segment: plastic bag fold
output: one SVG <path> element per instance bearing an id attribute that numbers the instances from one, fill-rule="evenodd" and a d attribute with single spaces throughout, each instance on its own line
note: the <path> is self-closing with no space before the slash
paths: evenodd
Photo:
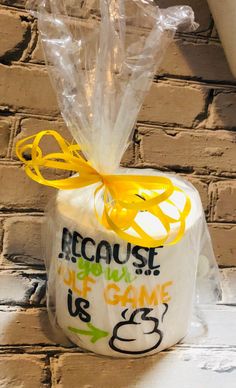
<path id="1" fill-rule="evenodd" d="M 120 239 L 114 232 L 101 226 L 94 213 L 94 193 L 97 187 L 91 185 L 85 188 L 58 192 L 56 200 L 49 205 L 46 234 L 47 238 L 46 261 L 48 277 L 48 307 L 54 327 L 60 327 L 68 338 L 82 347 L 100 354 L 115 356 L 138 356 L 152 354 L 175 344 L 186 334 L 195 295 L 197 303 L 210 303 L 217 300 L 220 295 L 218 271 L 200 199 L 197 190 L 180 178 L 170 174 L 169 179 L 187 192 L 193 204 L 183 239 L 174 246 L 159 246 L 152 251 L 147 247 L 136 247 Z M 28 8 L 36 16 L 50 76 L 55 88 L 62 115 L 76 143 L 80 145 L 87 160 L 100 174 L 117 174 L 132 175 L 133 171 L 119 168 L 120 162 L 132 136 L 136 120 L 145 96 L 152 84 L 153 79 L 167 49 L 177 30 L 193 31 L 197 27 L 192 9 L 187 6 L 172 7 L 162 10 L 152 0 L 87 0 L 83 1 L 65 0 L 27 1 Z M 85 267 L 94 273 L 90 280 L 93 285 L 82 302 L 90 310 L 82 313 L 82 324 L 72 307 L 81 302 L 80 280 Z M 135 174 L 153 176 L 169 175 L 151 170 L 135 170 Z M 133 295 L 132 304 L 126 294 L 130 282 Z M 117 278 L 118 274 L 122 277 L 120 282 L 110 287 L 110 280 Z M 105 246 L 109 256 L 101 255 L 101 243 Z M 144 214 L 144 224 L 150 227 L 148 215 Z M 118 266 L 126 255 L 128 259 L 124 267 Z M 150 301 L 149 305 L 142 305 L 143 295 Z M 89 250 L 82 257 L 81 246 Z M 111 297 L 109 293 L 112 288 L 117 292 Z M 154 255 L 158 257 L 157 262 L 153 260 Z M 117 256 L 122 251 L 122 258 Z"/>
<path id="2" fill-rule="evenodd" d="M 111 173 L 116 170 L 132 135 L 133 128 L 146 93 L 150 87 L 155 73 L 169 44 L 172 40 L 177 29 L 181 27 L 190 31 L 196 28 L 192 9 L 187 6 L 173 7 L 162 10 L 152 1 L 143 0 L 133 1 L 128 0 L 78 1 L 44 0 L 40 2 L 28 1 L 28 7 L 33 8 L 38 20 L 38 25 L 50 75 L 56 90 L 62 115 L 76 142 L 80 144 L 86 157 L 97 170 L 102 173 Z"/>

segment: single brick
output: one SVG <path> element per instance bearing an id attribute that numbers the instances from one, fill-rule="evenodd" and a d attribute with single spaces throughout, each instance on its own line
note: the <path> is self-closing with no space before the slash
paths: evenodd
<path id="1" fill-rule="evenodd" d="M 211 189 L 214 207 L 213 218 L 214 221 L 219 221 L 236 222 L 236 210 L 235 206 L 236 202 L 236 181 L 230 180 L 232 181 L 222 181 L 215 183 L 211 184 Z"/>
<path id="2" fill-rule="evenodd" d="M 209 228 L 210 232 L 213 242 L 214 251 L 219 265 L 226 266 L 236 266 L 236 225 L 230 224 L 209 224 Z"/>
<path id="3" fill-rule="evenodd" d="M 208 309 L 201 310 L 203 318 L 207 323 L 209 333 L 207 339 L 202 340 L 202 348 L 198 344 L 201 340 L 194 340 L 192 335 L 192 349 L 187 349 L 186 340 L 184 340 L 184 347 L 158 353 L 158 354 L 140 359 L 130 358 L 125 359 L 118 358 L 101 357 L 89 354 L 64 354 L 52 359 L 52 386 L 56 388 L 139 388 L 147 387 L 150 388 L 176 387 L 181 388 L 212 387 L 219 388 L 222 386 L 229 388 L 233 388 L 235 380 L 235 371 L 224 373 L 216 373 L 214 369 L 214 365 L 220 365 L 219 369 L 222 371 L 222 364 L 225 365 L 222 360 L 230 360 L 230 364 L 234 365 L 236 359 L 234 350 L 226 350 L 223 340 L 227 337 L 230 345 L 230 340 L 235 342 L 234 326 L 232 320 L 235 320 L 235 313 L 224 306 L 224 311 L 218 310 L 214 311 L 212 307 Z M 207 349 L 206 342 L 210 342 L 210 348 L 216 347 L 216 343 L 223 343 L 221 350 Z"/>
<path id="4" fill-rule="evenodd" d="M 51 367 L 52 373 L 52 383 L 53 387 L 62 388 L 73 387 L 106 388 L 110 387 L 114 388 L 133 387 L 142 387 L 146 385 L 146 382 L 148 387 L 159 387 L 153 383 L 153 381 L 145 381 L 142 385 L 142 375 L 144 370 L 149 370 L 150 367 L 154 373 L 154 365 L 157 365 L 159 360 L 159 355 L 152 357 L 142 359 L 142 361 L 133 359 L 128 360 L 122 359 L 110 359 L 107 357 L 99 357 L 89 354 L 64 354 L 57 358 L 52 359 Z M 96 372 L 91 373 L 91 366 L 93 364 Z M 103 371 L 98 379 L 98 370 Z M 112 379 L 115 375 L 116 377 L 112 383 Z M 122 373 L 117 373 L 117 370 L 122 371 Z M 135 369 L 135 374 L 131 373 Z"/>
<path id="5" fill-rule="evenodd" d="M 7 218 L 4 224 L 4 229 L 3 254 L 4 256 L 12 258 L 13 261 L 20 262 L 24 262 L 24 256 L 26 260 L 26 263 L 29 257 L 34 259 L 37 264 L 42 258 L 42 236 L 41 230 L 43 217 L 25 216 L 14 216 Z"/>
<path id="6" fill-rule="evenodd" d="M 25 278 L 19 274 L 17 274 L 12 271 L 1 271 L 0 274 L 1 291 L 0 298 L 0 304 L 10 304 L 14 303 L 17 304 L 21 304 L 26 302 L 26 295 L 28 290 L 30 286 L 30 281 L 27 277 Z"/>
<path id="7" fill-rule="evenodd" d="M 234 140 L 234 133 L 223 131 L 196 131 L 192 132 L 184 131 L 173 131 L 169 130 L 140 128 L 140 132 L 144 134 L 141 143 L 141 149 L 144 165 L 159 167 L 166 167 L 172 169 L 194 171 L 205 174 L 209 172 L 214 172 L 220 174 L 226 172 L 235 173 L 235 158 L 236 144 Z"/>
<path id="8" fill-rule="evenodd" d="M 5 164 L 0 166 L 0 174 L 1 178 L 0 191 L 0 209 L 23 209 L 21 208 L 30 209 L 34 209 L 43 210 L 50 199 L 56 194 L 56 190 L 52 188 L 41 185 L 31 180 L 26 174 L 23 167 L 19 165 Z"/>
<path id="9" fill-rule="evenodd" d="M 0 357 L 0 386 L 3 388 L 18 388 L 22 387 L 27 388 L 38 387 L 42 387 L 45 379 L 45 375 L 46 371 L 44 370 L 45 364 L 45 357 L 37 355 L 9 354 L 2 354 Z"/>
<path id="10" fill-rule="evenodd" d="M 4 55 L 20 55 L 22 50 L 21 45 L 25 37 L 27 30 L 26 24 L 21 22 L 20 16 L 18 13 L 1 9 L 0 18 L 0 28 L 1 32 L 0 49 L 0 57 L 4 57 Z"/>
<path id="11" fill-rule="evenodd" d="M 145 100 L 141 111 L 138 117 L 139 121 L 160 123 L 165 124 L 175 124 L 187 127 L 191 127 L 198 118 L 205 110 L 205 102 L 207 94 L 207 91 L 197 86 L 192 86 L 180 84 L 158 83 L 153 83 L 152 87 Z"/>
<path id="12" fill-rule="evenodd" d="M 17 140 L 35 134 L 40 131 L 45 130 L 54 130 L 59 132 L 66 140 L 71 141 L 72 137 L 64 121 L 60 120 L 52 120 L 40 118 L 24 118 L 21 122 L 21 131 L 19 135 L 16 136 Z"/>
<path id="13" fill-rule="evenodd" d="M 232 129 L 236 129 L 236 118 L 235 114 L 236 108 L 236 92 L 221 92 L 216 94 L 211 105 L 208 119 L 206 122 L 206 127 L 215 129 L 222 128 Z"/>
<path id="14" fill-rule="evenodd" d="M 58 132 L 68 141 L 72 141 L 72 136 L 67 128 L 65 123 L 61 120 L 52 120 L 37 118 L 23 118 L 20 125 L 21 129 L 19 134 L 15 137 L 13 148 L 14 157 L 16 157 L 15 150 L 15 146 L 17 141 L 38 133 L 39 131 L 46 130 L 54 130 Z M 44 154 L 57 151 L 58 147 L 56 145 L 56 141 L 52 137 L 46 136 L 41 144 L 43 149 Z"/>
<path id="15" fill-rule="evenodd" d="M 37 273 L 25 274 L 21 272 L 2 270 L 0 273 L 1 293 L 0 294 L 0 304 L 16 304 L 20 305 L 33 304 L 37 305 L 43 303 L 45 299 L 45 281 L 41 278 L 39 278 Z"/>
<path id="16" fill-rule="evenodd" d="M 5 157 L 7 154 L 8 147 L 10 136 L 11 126 L 12 124 L 11 119 L 1 117 L 0 120 L 0 157 Z"/>
<path id="17" fill-rule="evenodd" d="M 42 344 L 47 345 L 59 343 L 65 338 L 61 333 L 57 333 L 51 326 L 46 309 L 32 308 L 24 311 L 20 309 L 16 310 L 2 307 L 0 314 L 0 346 L 9 345 L 31 345 Z M 64 345 L 68 344 L 68 341 L 64 340 Z"/>
<path id="18" fill-rule="evenodd" d="M 219 81 L 234 82 L 234 78 L 230 70 L 222 47 L 220 43 L 194 43 L 184 40 L 175 40 L 170 46 L 165 55 L 164 59 L 158 72 L 161 75 L 172 75 L 180 77 L 193 77 L 198 79 Z"/>
<path id="19" fill-rule="evenodd" d="M 0 105 L 5 106 L 13 110 L 43 114 L 58 115 L 59 111 L 55 94 L 50 83 L 46 69 L 42 69 L 37 67 L 15 66 L 8 66 L 0 65 Z"/>
<path id="20" fill-rule="evenodd" d="M 205 35 L 210 29 L 211 25 L 211 16 L 210 11 L 207 4 L 207 1 L 203 0 L 184 0 L 186 1 L 180 0 L 158 0 L 158 7 L 159 5 L 162 9 L 163 8 L 180 5 L 181 7 L 183 4 L 189 6 L 193 8 L 195 15 L 196 22 L 200 24 L 195 34 L 201 34 Z"/>
<path id="21" fill-rule="evenodd" d="M 202 202 L 203 207 L 205 212 L 207 212 L 209 207 L 209 202 L 208 189 L 208 185 L 205 181 L 200 178 L 198 178 L 191 176 L 187 175 L 183 177 L 192 184 L 198 191 L 200 195 Z"/>

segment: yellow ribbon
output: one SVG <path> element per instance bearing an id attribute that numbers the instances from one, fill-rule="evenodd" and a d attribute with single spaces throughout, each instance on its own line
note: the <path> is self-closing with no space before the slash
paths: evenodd
<path id="1" fill-rule="evenodd" d="M 103 226 L 112 230 L 121 238 L 128 241 L 133 244 L 145 247 L 155 247 L 163 245 L 171 245 L 175 244 L 183 237 L 185 230 L 185 222 L 191 208 L 191 203 L 189 198 L 183 190 L 174 185 L 168 177 L 158 176 L 124 175 L 102 175 L 91 166 L 81 154 L 81 147 L 77 144 L 71 144 L 64 139 L 60 134 L 55 131 L 47 130 L 26 138 L 17 142 L 16 149 L 16 153 L 18 157 L 25 165 L 25 170 L 28 176 L 35 181 L 41 184 L 59 189 L 66 190 L 76 189 L 99 183 L 94 192 L 94 205 L 95 213 L 99 221 Z M 160 221 L 166 232 L 164 237 L 153 237 L 146 233 L 138 223 L 136 219 L 139 212 L 145 212 L 150 213 Z M 42 174 L 41 169 L 44 167 L 51 169 L 57 169 L 77 173 L 71 177 L 53 180 L 46 179 Z M 44 155 L 40 147 L 40 142 L 44 136 L 50 136 L 55 139 L 61 151 Z M 175 192 L 181 192 L 185 198 L 185 204 L 182 210 L 169 198 Z M 178 215 L 177 219 L 165 214 L 161 207 L 163 202 L 166 202 L 177 210 Z M 98 197 L 102 194 L 104 204 L 102 212 L 97 210 Z M 31 153 L 31 159 L 25 158 L 24 153 L 28 151 Z M 171 224 L 176 224 L 176 234 L 171 229 Z"/>

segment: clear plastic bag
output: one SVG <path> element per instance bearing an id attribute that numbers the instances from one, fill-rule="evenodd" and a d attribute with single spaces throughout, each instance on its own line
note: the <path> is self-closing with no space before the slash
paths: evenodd
<path id="1" fill-rule="evenodd" d="M 170 200 L 181 207 L 181 191 L 189 198 L 192 207 L 186 220 L 184 235 L 177 244 L 152 247 L 132 244 L 118 236 L 115 231 L 102 225 L 95 211 L 103 207 L 104 195 L 99 195 L 94 208 L 94 195 L 100 183 L 94 183 L 82 188 L 59 191 L 56 200 L 49 205 L 46 232 L 47 241 L 46 252 L 46 264 L 48 276 L 48 307 L 53 326 L 60 328 L 71 341 L 86 349 L 105 355 L 121 357 L 148 355 L 172 346 L 185 336 L 191 317 L 195 292 L 201 302 L 216 300 L 220 293 L 217 268 L 198 192 L 188 183 L 179 177 L 152 170 L 123 169 L 119 167 L 122 156 L 129 143 L 137 116 L 146 93 L 150 88 L 154 74 L 178 27 L 192 32 L 196 26 L 191 8 L 186 6 L 172 7 L 161 11 L 152 0 L 104 0 L 98 1 L 44 0 L 39 3 L 35 1 L 29 1 L 28 6 L 36 15 L 50 75 L 56 90 L 63 118 L 90 165 L 102 175 L 143 176 L 168 178 L 178 190 Z M 139 215 L 143 230 L 155 230 L 156 235 L 163 233 L 149 213 L 142 211 Z M 172 217 L 174 211 L 167 199 L 162 204 L 161 211 Z M 175 225 L 170 228 L 170 235 L 176 233 Z M 196 277 L 199 257 L 199 274 L 196 287 Z"/>

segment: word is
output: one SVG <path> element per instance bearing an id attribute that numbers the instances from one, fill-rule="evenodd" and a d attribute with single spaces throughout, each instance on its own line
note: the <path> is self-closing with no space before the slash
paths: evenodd
<path id="1" fill-rule="evenodd" d="M 69 328 L 67 329 L 76 334 L 81 335 L 89 336 L 91 341 L 89 342 L 94 343 L 103 338 L 108 336 L 109 333 L 94 326 L 91 322 L 91 318 L 90 314 L 86 311 L 90 306 L 90 302 L 88 300 L 78 297 L 80 298 L 74 298 L 73 295 L 71 288 L 68 291 L 67 301 L 67 305 L 69 314 L 73 317 L 78 317 L 82 322 L 86 323 L 88 329 L 75 328 L 73 327 L 67 327 Z"/>
<path id="2" fill-rule="evenodd" d="M 87 309 L 90 307 L 90 302 L 87 300 L 83 298 L 76 298 L 73 302 L 73 294 L 71 289 L 69 289 L 68 292 L 67 301 L 67 305 L 69 314 L 73 317 L 79 317 L 81 321 L 85 322 L 89 322 L 91 321 L 91 317 L 86 310 Z"/>

